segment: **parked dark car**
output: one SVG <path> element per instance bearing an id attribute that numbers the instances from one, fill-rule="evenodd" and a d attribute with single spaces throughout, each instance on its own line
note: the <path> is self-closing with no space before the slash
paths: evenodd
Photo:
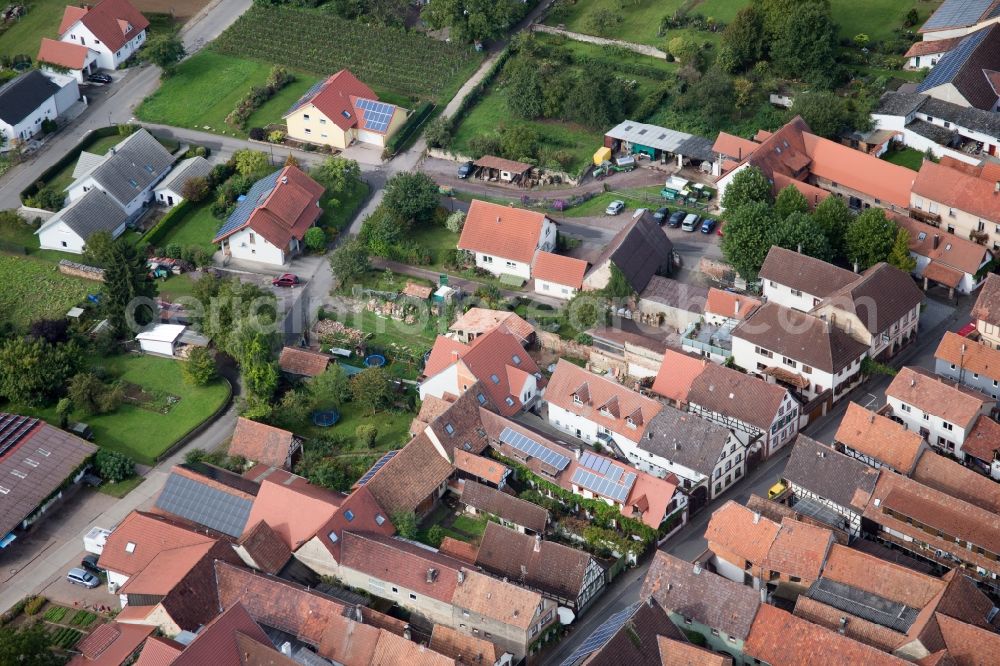
<path id="1" fill-rule="evenodd" d="M 669 208 L 665 207 L 661 207 L 654 212 L 653 217 L 656 222 L 661 226 L 665 224 L 670 213 Z"/>
<path id="2" fill-rule="evenodd" d="M 95 554 L 87 554 L 81 561 L 81 567 L 86 570 L 95 575 L 100 575 L 104 571 L 98 566 L 99 556 Z"/>
<path id="3" fill-rule="evenodd" d="M 77 436 L 83 439 L 90 441 L 94 440 L 94 435 L 90 427 L 86 423 L 78 422 L 72 422 L 67 428 L 68 431 Z"/>
<path id="4" fill-rule="evenodd" d="M 90 82 L 94 83 L 109 84 L 113 81 L 112 77 L 106 74 L 100 73 L 93 73 L 88 76 L 87 79 Z"/>
<path id="5" fill-rule="evenodd" d="M 474 166 L 473 162 L 469 161 L 463 164 L 458 168 L 458 172 L 457 174 L 460 179 L 465 179 L 469 177 L 473 172 Z"/>
<path id="6" fill-rule="evenodd" d="M 682 210 L 678 210 L 673 213 L 670 216 L 666 225 L 671 228 L 677 228 L 681 226 L 682 222 L 686 215 L 686 212 Z"/>
<path id="7" fill-rule="evenodd" d="M 701 229 L 701 233 L 706 234 L 711 234 L 714 229 L 716 224 L 716 220 L 711 218 L 705 218 L 702 223 Z"/>
<path id="8" fill-rule="evenodd" d="M 272 280 L 272 285 L 280 287 L 294 287 L 300 283 L 298 276 L 290 273 L 286 273 Z"/>

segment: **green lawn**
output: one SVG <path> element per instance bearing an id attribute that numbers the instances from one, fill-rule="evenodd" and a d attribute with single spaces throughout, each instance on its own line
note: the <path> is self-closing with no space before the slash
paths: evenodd
<path id="1" fill-rule="evenodd" d="M 211 215 L 211 200 L 191 208 L 177 221 L 171 229 L 162 239 L 159 244 L 165 247 L 170 244 L 178 244 L 184 247 L 195 245 L 203 248 L 209 252 L 214 252 L 217 248 L 212 241 L 223 222 Z"/>
<path id="2" fill-rule="evenodd" d="M 921 167 L 924 156 L 923 152 L 910 148 L 902 148 L 888 151 L 884 158 L 888 162 L 911 169 L 915 171 L 919 171 Z"/>
<path id="3" fill-rule="evenodd" d="M 41 37 L 57 38 L 59 25 L 67 2 L 63 0 L 34 0 L 29 3 L 23 3 L 30 8 L 27 14 L 0 35 L 0 55 L 11 56 L 24 53 L 34 59 L 39 51 Z"/>
<path id="4" fill-rule="evenodd" d="M 325 228 L 340 231 L 347 227 L 353 218 L 355 213 L 368 195 L 369 187 L 364 181 L 358 181 L 351 190 L 344 194 L 330 195 L 323 198 L 320 203 L 323 213 L 317 225 Z M 331 200 L 337 202 L 331 204 Z"/>
<path id="5" fill-rule="evenodd" d="M 296 434 L 306 438 L 314 438 L 327 434 L 333 434 L 345 437 L 348 441 L 343 449 L 339 449 L 333 453 L 362 452 L 367 451 L 380 452 L 401 448 L 409 439 L 409 427 L 415 414 L 411 412 L 381 411 L 374 416 L 349 401 L 340 407 L 341 419 L 336 425 L 326 428 L 317 427 L 308 419 L 290 429 Z M 374 425 L 379 430 L 373 450 L 362 447 L 355 437 L 355 429 L 361 425 Z M 306 448 L 310 446 L 307 441 Z"/>
<path id="6" fill-rule="evenodd" d="M 0 322 L 9 322 L 20 328 L 24 328 L 34 320 L 47 317 L 52 318 L 62 317 L 72 307 L 84 300 L 88 293 L 96 293 L 100 287 L 99 283 L 62 274 L 53 264 L 33 257 L 0 255 Z"/>
<path id="7" fill-rule="evenodd" d="M 663 48 L 665 38 L 658 35 L 661 18 L 672 14 L 683 4 L 685 0 L 641 0 L 637 2 L 622 3 L 618 0 L 578 0 L 571 4 L 565 0 L 560 0 L 549 13 L 544 22 L 550 25 L 563 25 L 567 30 L 589 34 L 597 34 L 591 23 L 591 17 L 601 10 L 608 10 L 622 19 L 599 36 L 647 44 Z"/>
<path id="8" fill-rule="evenodd" d="M 136 114 L 141 120 L 183 127 L 203 129 L 221 133 L 246 136 L 245 132 L 225 124 L 225 118 L 235 107 L 240 98 L 254 85 L 263 85 L 273 65 L 264 62 L 222 55 L 206 49 L 179 65 L 176 74 L 164 80 L 159 88 L 138 107 Z M 297 79 L 252 114 L 247 126 L 251 127 L 280 122 L 285 111 L 316 81 L 315 77 L 295 72 Z"/>
<path id="9" fill-rule="evenodd" d="M 157 457 L 167 450 L 183 436 L 212 415 L 226 401 L 230 388 L 222 379 L 204 387 L 192 387 L 183 381 L 179 360 L 129 354 L 114 357 L 93 359 L 94 365 L 103 367 L 110 376 L 141 386 L 147 391 L 155 394 L 176 396 L 181 399 L 164 414 L 126 403 L 110 414 L 90 416 L 80 413 L 73 413 L 72 420 L 85 421 L 94 431 L 94 442 L 102 447 L 122 452 L 143 464 L 153 465 Z M 51 423 L 58 423 L 54 405 L 43 409 L 15 406 L 12 411 L 40 416 Z"/>
<path id="10" fill-rule="evenodd" d="M 456 517 L 451 526 L 454 529 L 473 536 L 477 538 L 482 536 L 485 531 L 488 521 L 485 517 L 475 517 L 467 514 L 463 514 Z"/>
<path id="11" fill-rule="evenodd" d="M 119 499 L 124 497 L 142 483 L 145 479 L 141 476 L 135 476 L 131 478 L 117 483 L 104 483 L 97 489 L 102 493 Z"/>
<path id="12" fill-rule="evenodd" d="M 173 301 L 181 297 L 188 297 L 193 296 L 193 289 L 194 281 L 189 274 L 184 274 L 177 276 L 171 276 L 164 280 L 158 281 L 159 291 L 159 295 L 166 300 Z"/>

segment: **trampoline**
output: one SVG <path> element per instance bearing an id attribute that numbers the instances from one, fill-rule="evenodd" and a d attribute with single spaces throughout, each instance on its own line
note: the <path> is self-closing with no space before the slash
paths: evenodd
<path id="1" fill-rule="evenodd" d="M 340 419 L 340 413 L 336 410 L 332 409 L 330 410 L 316 411 L 311 414 L 311 420 L 316 426 L 323 427 L 329 427 L 335 425 Z"/>
<path id="2" fill-rule="evenodd" d="M 386 364 L 386 359 L 383 355 L 379 354 L 373 354 L 368 356 L 364 359 L 364 363 L 365 367 L 373 368 L 382 367 Z"/>

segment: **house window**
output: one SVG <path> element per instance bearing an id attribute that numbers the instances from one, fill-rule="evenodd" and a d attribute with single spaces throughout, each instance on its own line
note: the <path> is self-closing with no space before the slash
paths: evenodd
<path id="1" fill-rule="evenodd" d="M 338 535 L 334 532 L 332 530 L 329 534 L 328 532 L 328 537 L 332 543 L 336 543 L 339 539 Z"/>
<path id="2" fill-rule="evenodd" d="M 809 366 L 807 365 L 803 365 L 801 369 L 804 374 L 811 374 L 813 369 Z"/>
<path id="3" fill-rule="evenodd" d="M 788 366 L 793 368 L 797 368 L 797 364 L 794 360 L 787 357 L 783 357 L 783 363 Z"/>
<path id="4" fill-rule="evenodd" d="M 946 421 L 942 421 L 942 426 L 945 430 L 949 431 L 953 431 L 954 428 L 952 424 Z"/>
<path id="5" fill-rule="evenodd" d="M 66 241 L 61 241 L 62 248 L 63 247 L 68 247 L 68 245 Z"/>
<path id="6" fill-rule="evenodd" d="M 346 520 L 349 522 L 353 522 L 354 515 L 352 511 L 351 510 L 347 510 L 344 515 Z"/>
<path id="7" fill-rule="evenodd" d="M 949 216 L 952 217 L 956 217 L 956 213 L 954 208 L 949 208 L 948 213 Z"/>
<path id="8" fill-rule="evenodd" d="M 506 260 L 506 266 L 511 268 L 516 267 L 516 263 L 508 260 L 507 262 Z"/>
<path id="9" fill-rule="evenodd" d="M 446 429 L 447 434 L 452 435 L 455 431 L 454 427 L 451 423 L 447 423 L 445 426 L 445 431 Z"/>
<path id="10" fill-rule="evenodd" d="M 767 367 L 764 363 L 756 362 L 756 367 L 758 371 L 762 371 L 767 369 Z"/>
<path id="11" fill-rule="evenodd" d="M 478 393 L 476 397 L 480 405 L 484 405 L 486 401 L 485 397 L 482 393 Z"/>
<path id="12" fill-rule="evenodd" d="M 513 407 L 515 403 L 512 398 L 508 396 L 509 397 L 505 398 L 505 403 L 509 406 Z"/>
<path id="13" fill-rule="evenodd" d="M 396 586 L 393 586 L 392 585 L 391 590 L 394 594 L 398 594 L 398 589 Z"/>
<path id="14" fill-rule="evenodd" d="M 125 547 L 125 551 L 130 554 L 134 552 L 137 545 L 133 542 L 128 542 Z"/>
<path id="15" fill-rule="evenodd" d="M 488 255 L 484 255 L 483 254 L 482 259 L 484 263 L 492 263 L 493 261 L 493 257 Z"/>
<path id="16" fill-rule="evenodd" d="M 380 526 L 384 524 L 385 522 L 385 517 L 381 514 L 376 514 L 375 519 L 376 524 Z"/>
<path id="17" fill-rule="evenodd" d="M 250 231 L 249 236 L 249 243 L 251 244 L 255 244 L 255 233 Z"/>
<path id="18" fill-rule="evenodd" d="M 321 125 L 325 125 L 327 122 L 328 121 L 324 118 L 320 118 L 319 121 Z"/>
<path id="19" fill-rule="evenodd" d="M 755 351 L 758 355 L 763 356 L 767 358 L 772 358 L 773 356 L 772 352 L 769 351 L 758 346 L 755 346 Z"/>
<path id="20" fill-rule="evenodd" d="M 307 121 L 310 120 L 310 116 L 307 114 L 303 114 L 303 120 Z"/>
<path id="21" fill-rule="evenodd" d="M 409 597 L 412 600 L 416 600 L 417 598 L 416 594 L 410 592 Z"/>
<path id="22" fill-rule="evenodd" d="M 797 297 L 801 297 L 802 295 L 802 291 L 797 289 L 791 289 L 791 293 L 795 296 Z"/>
<path id="23" fill-rule="evenodd" d="M 583 403 L 579 395 L 575 394 L 573 396 L 573 401 L 574 405 L 582 405 Z"/>
<path id="24" fill-rule="evenodd" d="M 311 129 L 307 128 L 305 128 L 304 131 L 305 134 L 311 134 Z"/>
<path id="25" fill-rule="evenodd" d="M 910 413 L 912 410 L 910 406 L 906 404 L 901 404 L 901 410 L 905 412 Z"/>

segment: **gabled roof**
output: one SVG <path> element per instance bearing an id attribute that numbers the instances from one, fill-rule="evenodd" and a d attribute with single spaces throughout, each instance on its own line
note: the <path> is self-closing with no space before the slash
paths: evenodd
<path id="1" fill-rule="evenodd" d="M 873 336 L 886 331 L 920 305 L 923 299 L 923 293 L 916 285 L 910 275 L 893 266 L 883 262 L 870 267 L 854 282 L 825 297 L 817 309 L 829 306 L 854 314 Z"/>
<path id="2" fill-rule="evenodd" d="M 242 417 L 238 417 L 229 448 L 229 455 L 238 456 L 273 467 L 284 467 L 289 456 L 297 447 L 297 443 L 292 433 L 288 431 Z"/>
<path id="3" fill-rule="evenodd" d="M 341 566 L 366 574 L 380 580 L 394 583 L 446 604 L 450 603 L 459 583 L 459 572 L 466 568 L 462 562 L 422 546 L 398 539 L 369 533 L 364 534 L 344 531 L 341 541 Z"/>
<path id="4" fill-rule="evenodd" d="M 541 594 L 475 571 L 466 570 L 463 582 L 457 586 L 451 601 L 454 606 L 492 619 L 500 623 L 516 627 L 524 632 L 537 621 L 543 602 Z"/>
<path id="5" fill-rule="evenodd" d="M 279 367 L 286 373 L 307 377 L 314 377 L 324 373 L 332 359 L 329 355 L 319 352 L 301 348 L 284 346 L 279 357 Z"/>
<path id="6" fill-rule="evenodd" d="M 475 454 L 481 454 L 489 444 L 486 434 L 482 427 L 482 415 L 487 409 L 495 409 L 485 393 L 481 382 L 476 382 L 444 410 L 442 414 L 429 423 L 429 431 L 448 456 L 454 461 L 455 453 L 460 450 Z"/>
<path id="7" fill-rule="evenodd" d="M 611 615 L 591 633 L 575 651 L 562 662 L 562 666 L 617 666 L 623 664 L 634 666 L 660 666 L 662 658 L 681 650 L 674 649 L 673 645 L 686 645 L 686 639 L 655 600 L 638 601 Z M 684 663 L 688 666 L 705 666 L 711 662 L 692 661 Z M 663 639 L 673 644 L 665 647 L 658 640 Z"/>
<path id="8" fill-rule="evenodd" d="M 477 307 L 473 307 L 459 316 L 448 330 L 476 336 L 490 332 L 498 326 L 502 324 L 522 345 L 527 343 L 529 339 L 535 332 L 534 327 L 514 312 Z"/>
<path id="9" fill-rule="evenodd" d="M 946 588 L 946 583 L 940 579 L 927 575 L 849 547 L 835 543 L 831 548 L 823 572 L 823 577 L 916 609 L 921 609 L 932 602 Z"/>
<path id="10" fill-rule="evenodd" d="M 173 468 L 155 503 L 156 509 L 237 539 L 243 534 L 257 490 L 257 484 L 227 470 L 209 465 L 193 466 L 178 465 Z"/>
<path id="11" fill-rule="evenodd" d="M 865 508 L 878 480 L 879 472 L 860 461 L 849 457 L 800 433 L 781 477 L 840 506 L 859 513 Z"/>
<path id="12" fill-rule="evenodd" d="M 877 413 L 868 410 L 851 401 L 848 406 L 835 435 L 835 440 L 858 452 L 876 459 L 888 465 L 900 473 L 907 474 L 913 469 L 923 449 L 923 440 L 918 433 L 908 430 L 905 426 Z"/>
<path id="13" fill-rule="evenodd" d="M 934 358 L 952 365 L 961 370 L 967 375 L 973 373 L 992 379 L 1000 379 L 1000 350 L 994 349 L 988 345 L 972 341 L 951 331 L 946 331 L 935 352 Z"/>
<path id="14" fill-rule="evenodd" d="M 510 472 L 509 468 L 497 461 L 487 457 L 477 455 L 460 448 L 455 448 L 453 454 L 453 463 L 457 469 L 494 484 L 498 484 L 502 482 L 506 474 Z"/>
<path id="15" fill-rule="evenodd" d="M 542 507 L 512 495 L 467 479 L 464 484 L 461 496 L 462 503 L 476 509 L 499 517 L 507 521 L 538 533 L 544 532 L 548 519 L 548 512 Z"/>
<path id="16" fill-rule="evenodd" d="M 599 271 L 608 260 L 619 269 L 636 294 L 642 293 L 656 274 L 670 272 L 673 260 L 673 244 L 670 239 L 648 213 L 644 213 L 633 217 L 611 240 L 591 266 L 590 273 Z"/>
<path id="17" fill-rule="evenodd" d="M 777 534 L 768 552 L 764 568 L 768 570 L 775 571 L 805 580 L 814 580 L 819 578 L 831 546 L 835 541 L 832 532 L 828 529 L 812 525 L 789 518 L 784 518 Z"/>
<path id="18" fill-rule="evenodd" d="M 963 444 L 963 452 L 985 462 L 993 461 L 1000 450 L 1000 423 L 985 415 L 980 415 L 977 420 L 975 425 L 966 438 Z"/>
<path id="19" fill-rule="evenodd" d="M 733 338 L 744 339 L 756 345 L 828 373 L 835 374 L 859 360 L 869 347 L 836 327 L 818 317 L 791 309 L 770 301 L 755 311 L 751 316 L 735 328 L 732 334 Z"/>
<path id="20" fill-rule="evenodd" d="M 81 70 L 86 64 L 87 60 L 91 53 L 90 49 L 82 45 L 45 38 L 42 38 L 40 48 L 36 58 L 37 63 L 46 63 L 73 70 Z"/>
<path id="21" fill-rule="evenodd" d="M 769 430 L 777 417 L 780 408 L 788 393 L 787 389 L 754 376 L 718 364 L 708 363 L 699 375 L 693 379 L 686 399 L 689 403 L 698 405 L 707 410 L 728 416 L 749 424 L 765 432 Z"/>
<path id="22" fill-rule="evenodd" d="M 131 594 L 155 596 L 165 596 L 171 592 L 175 586 L 181 582 L 218 542 L 209 541 L 198 544 L 167 549 L 157 554 L 143 570 L 130 577 L 126 583 L 119 588 L 120 594 Z"/>
<path id="23" fill-rule="evenodd" d="M 454 469 L 450 463 L 438 450 L 425 433 L 419 433 L 375 474 L 363 487 L 367 489 L 379 504 L 390 516 L 398 512 L 414 511 L 450 477 Z"/>
<path id="24" fill-rule="evenodd" d="M 432 377 L 454 364 L 468 351 L 469 346 L 464 343 L 442 335 L 437 335 L 423 370 L 423 376 Z"/>
<path id="25" fill-rule="evenodd" d="M 965 36 L 959 36 L 937 40 L 927 40 L 914 42 L 903 56 L 908 58 L 949 52 L 963 40 Z"/>
<path id="26" fill-rule="evenodd" d="M 951 84 L 971 106 L 988 111 L 993 111 L 997 101 L 998 93 L 993 87 L 987 73 L 1000 70 L 1000 26 L 993 24 L 968 35 L 955 47 L 940 59 L 937 64 L 917 87 L 919 93 L 929 92 L 940 86 Z"/>
<path id="27" fill-rule="evenodd" d="M 262 236 L 273 245 L 283 249 L 287 247 L 292 238 L 301 239 L 308 228 L 318 219 L 322 212 L 318 203 L 325 189 L 297 167 L 289 165 L 257 181 L 248 192 L 216 234 L 213 244 L 219 242 L 241 229 L 249 228 Z"/>
<path id="28" fill-rule="evenodd" d="M 164 517 L 137 511 L 133 511 L 115 528 L 107 539 L 99 560 L 99 566 L 104 569 L 129 576 L 135 575 L 142 570 L 161 552 L 216 541 L 213 537 L 183 527 Z"/>
<path id="29" fill-rule="evenodd" d="M 112 622 L 100 625 L 78 643 L 74 649 L 80 653 L 69 662 L 71 666 L 119 666 L 139 649 L 154 630 L 155 626 Z"/>
<path id="30" fill-rule="evenodd" d="M 259 520 L 253 526 L 249 528 L 239 540 L 238 545 L 244 549 L 259 569 L 265 573 L 274 574 L 278 573 L 292 556 L 292 551 L 283 538 L 279 535 L 263 520 Z"/>
<path id="31" fill-rule="evenodd" d="M 548 402 L 596 423 L 635 441 L 643 435 L 654 416 L 660 412 L 662 406 L 658 401 L 644 396 L 612 380 L 593 374 L 565 360 L 560 359 L 546 389 L 545 397 Z M 613 399 L 618 406 L 613 411 L 608 407 Z M 574 395 L 579 396 L 581 404 L 575 404 Z"/>
<path id="32" fill-rule="evenodd" d="M 745 159 L 755 151 L 759 146 L 757 142 L 724 132 L 719 132 L 714 143 L 712 148 L 713 152 L 718 153 L 739 162 Z"/>
<path id="33" fill-rule="evenodd" d="M 247 527 L 252 528 L 260 521 L 265 522 L 293 552 L 310 539 L 336 514 L 338 507 L 346 503 L 343 496 L 328 490 L 308 484 L 304 479 L 290 475 L 285 479 L 278 479 L 273 474 L 263 479 L 247 520 Z"/>
<path id="34" fill-rule="evenodd" d="M 518 413 L 524 407 L 521 398 L 528 375 L 540 376 L 540 371 L 532 357 L 527 353 L 514 335 L 509 332 L 505 325 L 501 324 L 484 335 L 477 337 L 461 358 L 461 363 L 478 382 L 483 393 L 501 414 L 510 415 Z M 543 385 L 542 381 L 538 380 L 539 385 Z"/>
<path id="35" fill-rule="evenodd" d="M 665 404 L 662 409 L 655 415 L 638 443 L 639 448 L 704 475 L 710 477 L 729 441 L 732 433 L 728 428 L 700 417 L 695 414 L 683 412 Z"/>
<path id="36" fill-rule="evenodd" d="M 0 534 L 7 535 L 35 511 L 42 502 L 63 485 L 98 449 L 95 445 L 36 418 L 0 412 L 0 486 L 2 490 L 0 505 Z"/>
<path id="37" fill-rule="evenodd" d="M 973 318 L 986 324 L 1000 326 L 1000 274 L 989 273 L 986 278 L 971 312 Z"/>
<path id="38" fill-rule="evenodd" d="M 112 196 L 122 205 L 126 205 L 138 196 L 145 189 L 162 178 L 170 170 L 174 158 L 146 129 L 139 129 L 117 144 L 102 163 L 87 175 L 92 178 L 100 188 Z"/>
<path id="39" fill-rule="evenodd" d="M 309 103 L 344 131 L 356 127 L 384 134 L 393 116 L 403 111 L 394 105 L 380 102 L 378 96 L 366 85 L 359 80 L 349 70 L 343 69 L 324 80 L 314 85 L 283 116 L 287 117 Z"/>
<path id="40" fill-rule="evenodd" d="M 761 300 L 748 296 L 711 287 L 704 308 L 705 313 L 717 315 L 731 319 L 742 320 L 761 304 Z"/>
<path id="41" fill-rule="evenodd" d="M 170 666 L 175 658 L 183 651 L 184 646 L 171 639 L 163 637 L 154 636 L 147 639 L 140 655 L 134 666 Z"/>
<path id="42" fill-rule="evenodd" d="M 964 666 L 989 666 L 994 662 L 1000 648 L 1000 635 L 994 630 L 977 627 L 954 619 L 939 613 L 934 615 L 934 621 L 944 646 L 955 663 Z"/>
<path id="43" fill-rule="evenodd" d="M 970 428 L 978 416 L 987 407 L 995 402 L 991 397 L 940 377 L 918 367 L 905 367 L 899 370 L 886 392 L 887 398 L 893 398 L 943 419 L 965 430 Z"/>
<path id="44" fill-rule="evenodd" d="M 860 275 L 813 257 L 774 245 L 770 248 L 759 273 L 760 279 L 771 281 L 822 299 L 857 281 Z"/>
<path id="45" fill-rule="evenodd" d="M 995 192 L 995 181 L 993 181 L 933 162 L 924 159 L 913 185 L 913 194 L 937 202 L 943 206 L 957 209 L 991 222 L 1000 222 L 1000 194 Z"/>
<path id="46" fill-rule="evenodd" d="M 532 277 L 536 280 L 541 280 L 577 289 L 581 288 L 588 265 L 586 261 L 566 256 L 540 251 L 536 252 L 532 269 Z"/>
<path id="47" fill-rule="evenodd" d="M 704 370 L 710 362 L 702 357 L 698 357 L 670 349 L 666 349 L 658 373 L 651 388 L 653 392 L 679 404 L 683 404 L 687 402 L 692 383 Z"/>
<path id="48" fill-rule="evenodd" d="M 247 609 L 237 603 L 218 616 L 199 631 L 195 638 L 176 659 L 171 666 L 203 666 L 208 663 L 217 666 L 244 666 L 249 645 L 241 645 L 240 636 L 265 648 L 273 654 L 271 661 L 275 666 L 282 666 L 296 664 L 293 660 L 277 652 L 271 645 L 270 640 L 261 628 L 255 623 Z"/>
<path id="49" fill-rule="evenodd" d="M 212 166 L 204 157 L 196 156 L 181 161 L 169 172 L 167 176 L 157 187 L 157 189 L 169 189 L 179 193 L 181 192 L 187 182 L 195 178 L 204 178 L 208 176 L 212 170 Z"/>
<path id="50" fill-rule="evenodd" d="M 652 597 L 666 610 L 725 633 L 739 640 L 745 640 L 761 605 L 759 593 L 751 588 L 735 582 L 661 551 L 657 550 L 643 582 L 640 598 Z"/>
<path id="51" fill-rule="evenodd" d="M 657 639 L 660 655 L 660 666 L 732 666 L 733 662 L 732 657 L 676 639 L 671 639 L 660 634 Z"/>
<path id="52" fill-rule="evenodd" d="M 963 273 L 975 275 L 981 267 L 991 256 L 990 250 L 968 239 L 902 215 L 892 217 L 900 227 L 904 228 L 910 233 L 909 249 L 912 253 L 929 258 L 932 262 L 956 268 Z"/>
<path id="53" fill-rule="evenodd" d="M 924 453 L 909 476 L 916 481 L 956 498 L 984 508 L 1000 515 L 1000 485 L 992 479 L 942 455 L 929 451 Z M 994 447 L 1000 447 L 1000 437 L 993 441 Z M 968 439 L 963 445 L 963 452 L 967 452 Z M 1000 425 L 993 421 L 996 426 L 996 432 L 1000 432 Z M 990 420 L 988 416 L 980 416 L 980 420 Z"/>
<path id="54" fill-rule="evenodd" d="M 382 507 L 366 485 L 354 489 L 339 509 L 319 530 L 317 536 L 336 561 L 340 562 L 342 538 L 346 530 L 351 530 L 388 536 L 395 532 L 395 528 L 391 521 L 391 517 L 387 515 L 388 509 Z"/>
<path id="55" fill-rule="evenodd" d="M 16 125 L 25 119 L 47 100 L 58 92 L 60 87 L 40 71 L 34 69 L 17 77 L 0 87 L 0 119 L 12 126 Z"/>
<path id="56" fill-rule="evenodd" d="M 504 259 L 530 264 L 540 243 L 546 214 L 487 202 L 478 199 L 472 201 L 458 244 L 459 249 L 482 253 Z"/>
<path id="57" fill-rule="evenodd" d="M 722 507 L 712 513 L 705 531 L 705 538 L 709 544 L 709 548 L 720 550 L 724 553 L 735 555 L 750 562 L 759 567 L 763 565 L 767 559 L 768 553 L 780 528 L 779 524 L 729 499 Z"/>
<path id="58" fill-rule="evenodd" d="M 496 646 L 491 642 L 441 624 L 434 624 L 429 645 L 430 649 L 452 659 L 461 664 L 494 664 L 498 657 Z"/>
<path id="59" fill-rule="evenodd" d="M 744 653 L 774 666 L 796 666 L 807 663 L 818 666 L 838 666 L 846 663 L 873 666 L 904 666 L 908 662 L 791 614 L 776 607 L 764 604 L 760 607 L 744 647 Z"/>
<path id="60" fill-rule="evenodd" d="M 63 34 L 80 20 L 99 40 L 113 52 L 118 50 L 144 30 L 149 27 L 149 21 L 127 0 L 102 0 L 89 9 L 67 6 L 58 32 Z"/>

